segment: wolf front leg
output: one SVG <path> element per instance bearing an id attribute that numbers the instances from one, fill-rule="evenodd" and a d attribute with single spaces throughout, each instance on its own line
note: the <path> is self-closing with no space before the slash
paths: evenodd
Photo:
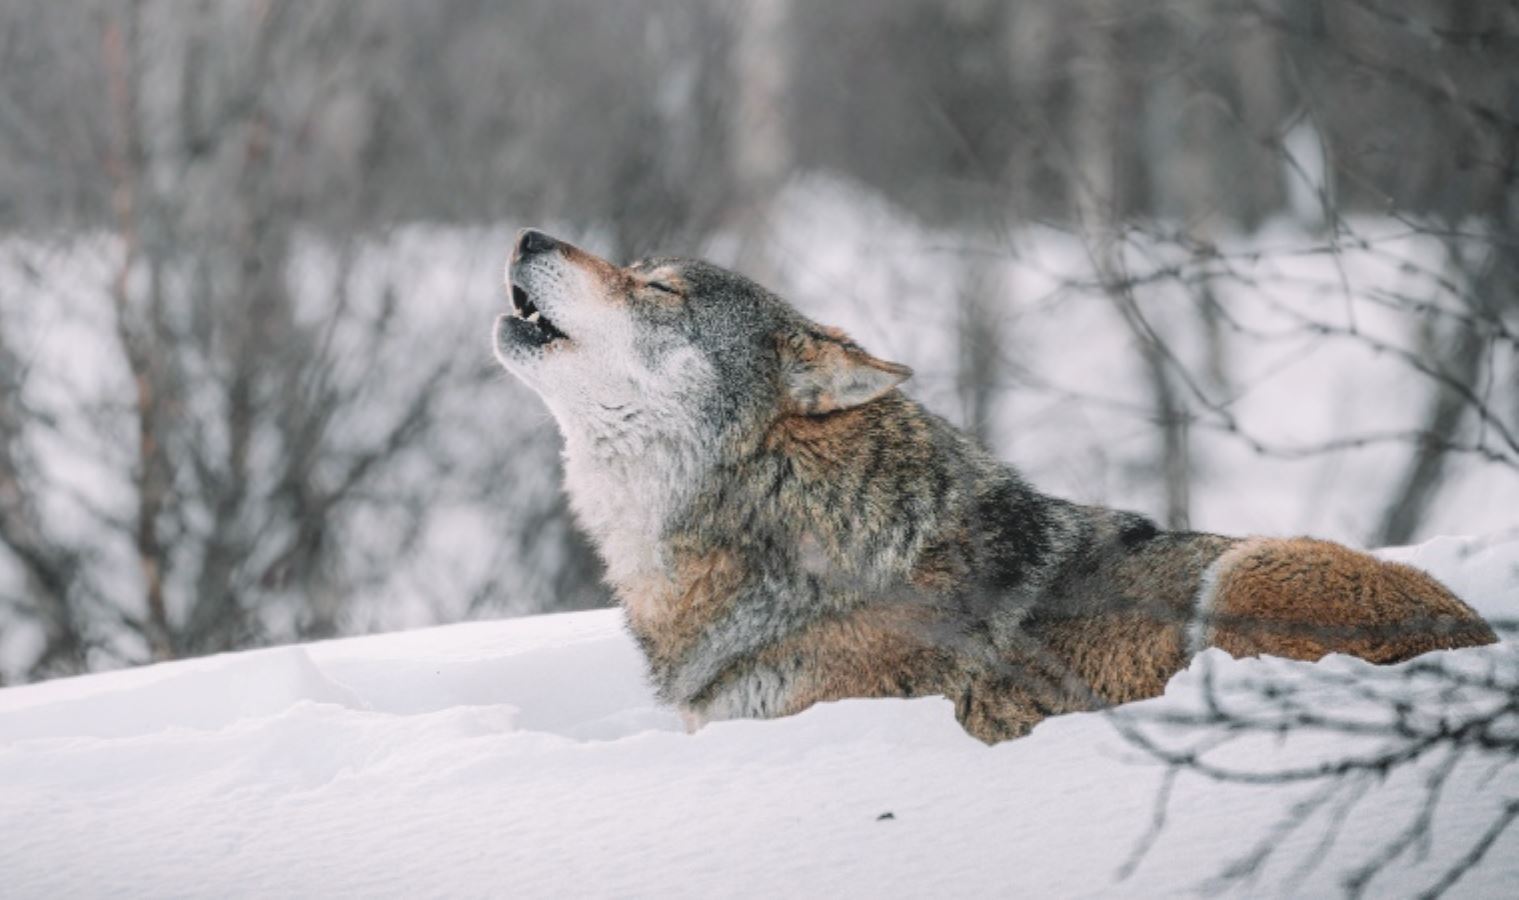
<path id="1" fill-rule="evenodd" d="M 682 706 L 677 709 L 684 728 L 687 734 L 696 734 L 707 722 L 707 718 L 703 715 L 690 707 Z"/>
<path id="2" fill-rule="evenodd" d="M 959 696 L 954 698 L 957 720 L 968 734 L 990 745 L 1024 736 L 1040 721 L 1047 716 L 1031 691 L 1014 675 L 976 677 L 967 682 Z"/>

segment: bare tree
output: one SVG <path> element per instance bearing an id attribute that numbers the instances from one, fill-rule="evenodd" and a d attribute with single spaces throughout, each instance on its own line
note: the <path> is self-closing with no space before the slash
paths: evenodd
<path id="1" fill-rule="evenodd" d="M 787 123 L 790 0 L 741 0 L 737 8 L 736 38 L 732 53 L 734 96 L 729 144 L 732 154 L 731 171 L 737 194 L 734 217 L 740 242 L 740 266 L 754 277 L 763 281 L 774 281 L 776 248 L 767 246 L 768 236 L 774 230 L 769 211 L 791 167 L 791 140 Z"/>
<path id="2" fill-rule="evenodd" d="M 96 547 L 123 542 L 135 571 L 113 572 L 41 515 L 31 491 L 59 483 L 28 449 L 48 418 L 25 405 L 19 383 L 3 407 L 5 471 L 0 538 L 27 575 L 21 614 L 42 624 L 43 647 L 22 672 L 33 677 L 84 669 L 94 651 L 129 660 L 166 658 L 345 631 L 357 596 L 389 579 L 415 549 L 440 488 L 462 464 L 447 429 L 458 424 L 440 394 L 486 371 L 488 360 L 450 352 L 454 333 L 419 334 L 389 288 L 351 236 L 296 235 L 321 166 L 358 164 L 366 149 L 311 146 L 314 124 L 355 98 L 352 76 L 381 45 L 324 55 L 335 34 L 356 27 L 352 7 L 262 3 L 185 7 L 136 1 L 100 12 L 98 58 L 110 116 L 102 160 L 111 188 L 115 265 L 101 296 L 111 312 L 98 352 L 120 355 L 125 391 L 101 405 L 65 411 L 76 438 L 106 448 L 126 429 L 129 505 L 92 511 Z M 332 264 L 324 295 L 293 289 L 290 275 L 298 243 Z M 596 566 L 583 555 L 571 565 L 556 560 L 559 586 L 573 603 L 578 584 L 595 584 Z M 567 518 L 561 501 L 543 507 L 550 521 Z M 23 378 L 27 367 L 17 364 L 6 377 Z M 470 478 L 492 477 L 472 462 Z"/>

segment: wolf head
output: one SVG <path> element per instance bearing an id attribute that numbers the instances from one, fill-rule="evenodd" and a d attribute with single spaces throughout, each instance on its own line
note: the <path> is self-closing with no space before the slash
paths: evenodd
<path id="1" fill-rule="evenodd" d="M 492 336 L 498 360 L 542 396 L 569 440 L 584 439 L 608 453 L 645 453 L 651 444 L 707 446 L 789 415 L 824 415 L 868 403 L 892 390 L 910 375 L 908 368 L 875 358 L 837 331 L 816 326 L 768 291 L 740 275 L 697 260 L 660 258 L 621 267 L 531 228 L 519 233 L 506 271 L 512 311 L 497 318 Z"/>

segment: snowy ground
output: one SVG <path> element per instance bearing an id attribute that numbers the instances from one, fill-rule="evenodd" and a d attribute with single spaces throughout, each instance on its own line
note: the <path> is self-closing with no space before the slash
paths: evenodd
<path id="1" fill-rule="evenodd" d="M 0 690 L 0 893 L 7 897 L 725 895 L 861 896 L 1158 895 L 1196 890 L 1263 839 L 1307 788 L 1228 786 L 1185 774 L 1174 785 L 1163 830 L 1127 879 L 1118 873 L 1150 827 L 1164 771 L 1120 735 L 1111 717 L 1095 714 L 1050 719 L 1027 738 L 988 749 L 962 734 L 945 699 L 854 701 L 823 705 L 788 720 L 717 723 L 692 736 L 652 701 L 618 611 L 477 623 L 208 658 Z M 1366 861 L 1418 812 L 1429 766 L 1415 765 L 1381 780 L 1347 813 L 1327 851 L 1313 826 L 1273 843 L 1276 851 L 1254 880 L 1230 889 L 1254 895 L 1333 893 L 1346 871 Z M 1370 883 L 1373 895 L 1410 895 L 1427 887 L 1478 838 L 1503 803 L 1519 800 L 1519 770 L 1473 752 L 1457 762 L 1433 819 L 1433 840 Z M 1227 658 L 1211 652 L 1174 680 L 1165 698 L 1124 708 L 1129 721 L 1189 706 L 1206 668 L 1224 685 L 1268 677 L 1297 686 L 1308 705 L 1350 714 L 1359 702 L 1335 675 L 1372 673 L 1361 662 L 1337 657 L 1315 665 Z M 1439 540 L 1389 554 L 1430 568 L 1492 618 L 1519 618 L 1519 537 Z M 1302 736 L 1235 744 L 1231 762 L 1264 770 L 1367 751 L 1367 742 Z M 1519 829 L 1509 829 L 1452 891 L 1456 896 L 1510 896 L 1519 880 Z M 1453 665 L 1516 678 L 1519 643 L 1439 655 Z M 1416 708 L 1459 715 L 1462 698 L 1414 693 Z"/>

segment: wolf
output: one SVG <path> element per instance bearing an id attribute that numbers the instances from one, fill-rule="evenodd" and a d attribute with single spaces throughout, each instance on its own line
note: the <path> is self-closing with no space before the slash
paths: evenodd
<path id="1" fill-rule="evenodd" d="M 756 282 L 698 259 L 656 258 L 620 266 L 531 228 L 518 234 L 506 270 L 511 309 L 495 320 L 491 342 L 498 361 L 540 395 L 562 430 L 566 487 L 574 514 L 595 542 L 660 699 L 679 708 L 692 728 L 718 718 L 786 716 L 822 701 L 859 697 L 948 696 L 965 731 L 989 744 L 1023 735 L 1044 717 L 1155 696 L 1203 648 L 1313 660 L 1337 652 L 1388 664 L 1434 650 L 1492 643 L 1496 635 L 1478 614 L 1427 573 L 1327 542 L 1162 530 L 1145 516 L 1049 497 L 899 389 L 911 370 L 873 356 L 839 330 L 816 324 Z"/>

